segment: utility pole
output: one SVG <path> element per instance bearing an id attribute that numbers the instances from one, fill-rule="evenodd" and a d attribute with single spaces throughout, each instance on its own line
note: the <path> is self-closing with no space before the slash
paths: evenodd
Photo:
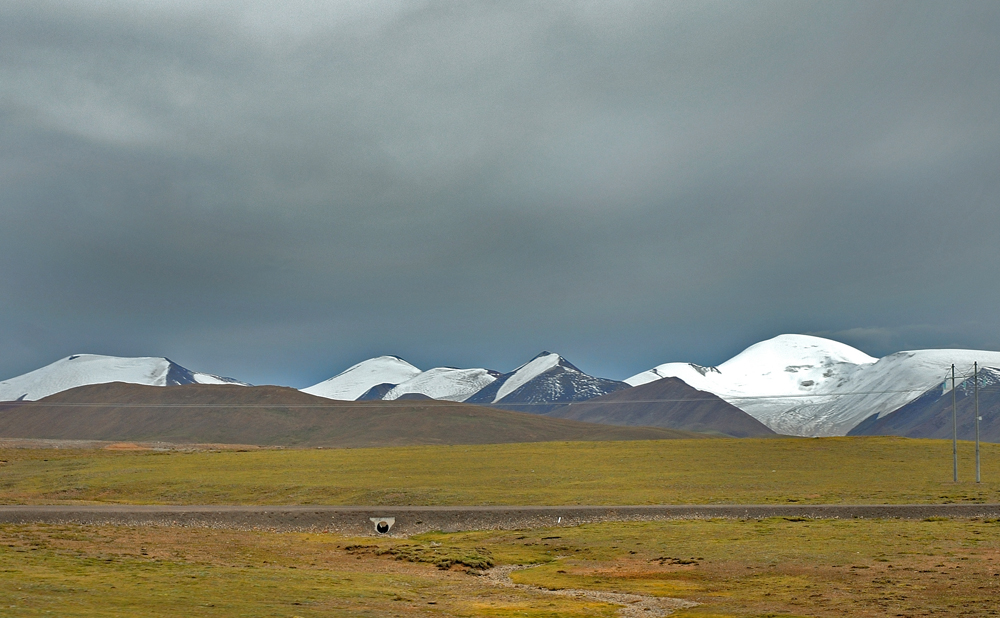
<path id="1" fill-rule="evenodd" d="M 955 366 L 953 363 L 951 369 L 952 376 L 953 412 L 953 478 L 954 482 L 958 483 L 958 467 L 957 444 L 957 410 L 956 389 Z"/>
<path id="2" fill-rule="evenodd" d="M 980 468 L 980 451 L 979 428 L 980 415 L 979 412 L 979 391 L 978 368 L 977 361 L 974 365 L 975 395 L 975 437 L 976 441 L 975 450 L 976 476 L 976 483 L 981 483 Z"/>

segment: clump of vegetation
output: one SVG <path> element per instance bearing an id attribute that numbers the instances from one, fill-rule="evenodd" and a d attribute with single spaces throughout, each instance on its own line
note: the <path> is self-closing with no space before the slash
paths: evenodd
<path id="1" fill-rule="evenodd" d="M 661 565 L 697 565 L 700 559 L 696 558 L 692 558 L 688 559 L 662 556 L 649 561 L 653 562 L 657 562 Z"/>
<path id="2" fill-rule="evenodd" d="M 432 564 L 443 570 L 458 566 L 474 570 L 483 570 L 491 568 L 495 565 L 494 558 L 488 549 L 481 547 L 470 548 L 466 547 L 444 546 L 436 543 L 424 544 L 412 544 L 408 543 L 381 547 L 374 545 L 349 545 L 344 548 L 350 553 L 369 553 L 379 556 L 390 556 L 397 560 L 411 562 Z"/>

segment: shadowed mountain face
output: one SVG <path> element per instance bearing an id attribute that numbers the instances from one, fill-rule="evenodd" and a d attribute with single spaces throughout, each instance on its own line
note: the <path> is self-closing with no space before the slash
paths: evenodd
<path id="1" fill-rule="evenodd" d="M 509 373 L 503 374 L 490 384 L 467 399 L 465 403 L 476 403 L 536 414 L 544 414 L 567 403 L 586 400 L 629 387 L 623 382 L 590 376 L 557 354 L 543 351 L 531 361 Z"/>
<path id="2" fill-rule="evenodd" d="M 954 419 L 952 391 L 943 393 L 941 388 L 936 388 L 925 393 L 915 400 L 893 412 L 878 418 L 873 415 L 851 430 L 847 435 L 893 435 L 916 438 L 950 439 L 953 434 Z M 979 373 L 979 388 L 980 440 L 987 442 L 1000 442 L 1000 370 L 985 367 Z M 973 440 L 975 436 L 975 402 L 973 380 L 968 380 L 959 384 L 955 392 L 955 400 L 957 415 L 958 439 Z"/>
<path id="3" fill-rule="evenodd" d="M 382 400 L 385 395 L 393 389 L 397 385 L 389 383 L 383 383 L 374 386 L 357 398 L 357 401 L 369 401 Z"/>
<path id="4" fill-rule="evenodd" d="M 34 402 L 0 404 L 0 436 L 15 438 L 151 441 L 306 446 L 363 447 L 423 444 L 472 444 L 575 440 L 622 440 L 706 437 L 698 434 L 645 427 L 614 427 L 539 416 L 458 403 L 427 400 L 336 402 L 289 388 L 270 386 L 190 385 L 161 387 L 116 383 L 78 387 Z"/>
<path id="5" fill-rule="evenodd" d="M 653 426 L 679 430 L 714 433 L 735 437 L 755 437 L 776 435 L 773 431 L 750 415 L 713 394 L 694 389 L 678 378 L 664 378 L 643 385 L 610 393 L 593 399 L 564 406 L 549 412 L 548 416 L 575 420 L 624 426 Z"/>

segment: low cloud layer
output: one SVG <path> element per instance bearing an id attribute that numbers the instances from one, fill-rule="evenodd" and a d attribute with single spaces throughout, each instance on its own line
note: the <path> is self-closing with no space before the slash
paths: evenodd
<path id="1" fill-rule="evenodd" d="M 903 348 L 947 346 L 1000 349 L 1000 299 L 994 273 L 1000 261 L 1000 8 L 991 3 L 412 2 L 63 2 L 5 4 L 0 15 L 0 378 L 10 377 L 75 352 L 167 356 L 186 366 L 260 383 L 311 384 L 369 356 L 393 352 L 422 367 L 446 364 L 509 370 L 544 348 L 560 352 L 588 372 L 619 378 L 674 359 L 716 364 L 755 341 L 784 332 L 827 333 L 877 356 Z"/>

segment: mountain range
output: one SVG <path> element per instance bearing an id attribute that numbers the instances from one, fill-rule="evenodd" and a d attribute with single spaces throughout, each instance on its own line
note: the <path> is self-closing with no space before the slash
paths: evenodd
<path id="1" fill-rule="evenodd" d="M 807 436 L 829 436 L 878 432 L 894 435 L 934 435 L 941 401 L 941 384 L 953 363 L 964 380 L 974 361 L 984 368 L 981 381 L 1000 374 L 1000 352 L 965 350 L 914 350 L 876 358 L 840 342 L 808 335 L 781 335 L 753 345 L 717 367 L 677 362 L 662 364 L 621 381 L 589 376 L 557 353 L 543 352 L 506 374 L 483 368 L 437 367 L 424 371 L 396 356 L 383 356 L 366 360 L 300 392 L 329 400 L 353 401 L 434 400 L 456 402 L 615 425 L 643 425 L 734 436 L 780 434 Z M 0 382 L 0 401 L 36 400 L 80 386 L 117 382 L 153 386 L 190 384 L 250 386 L 231 378 L 188 370 L 165 358 L 125 358 L 76 354 L 29 373 Z M 986 420 L 996 417 L 994 403 L 982 399 L 980 412 Z"/>
<path id="2" fill-rule="evenodd" d="M 1000 368 L 1000 352 L 944 349 L 905 351 L 877 359 L 842 343 L 807 335 L 782 335 L 751 346 L 733 358 L 715 367 L 706 367 L 688 363 L 667 363 L 624 380 L 634 386 L 669 377 L 675 377 L 700 390 L 711 392 L 748 413 L 778 433 L 805 436 L 843 436 L 866 419 L 877 419 L 892 413 L 930 391 L 940 388 L 951 365 L 955 363 L 961 376 L 970 373 L 974 362 Z"/>

